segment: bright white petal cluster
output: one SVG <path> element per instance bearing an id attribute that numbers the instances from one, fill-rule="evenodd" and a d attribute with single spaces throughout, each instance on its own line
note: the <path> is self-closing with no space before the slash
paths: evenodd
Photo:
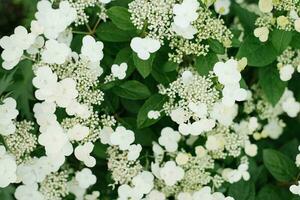
<path id="1" fill-rule="evenodd" d="M 43 61 L 48 64 L 61 64 L 65 63 L 68 58 L 70 57 L 71 51 L 70 47 L 69 47 L 64 43 L 59 43 L 58 41 L 51 39 L 45 42 L 45 49 L 43 50 L 41 54 L 42 58 Z"/>
<path id="2" fill-rule="evenodd" d="M 128 67 L 127 63 L 122 63 L 119 65 L 116 64 L 112 65 L 111 69 L 112 75 L 120 80 L 124 79 L 126 76 L 126 72 Z"/>
<path id="3" fill-rule="evenodd" d="M 16 171 L 17 169 L 17 165 L 14 157 L 6 152 L 6 150 L 4 146 L 0 145 L 0 184 L 0 188 L 4 188 L 8 186 L 11 183 L 13 183 L 17 181 Z"/>
<path id="4" fill-rule="evenodd" d="M 38 191 L 38 185 L 36 184 L 32 184 L 28 185 L 22 185 L 18 186 L 16 190 L 14 195 L 17 200 L 44 200 L 44 197 L 42 193 Z"/>
<path id="5" fill-rule="evenodd" d="M 29 49 L 31 46 L 35 41 L 35 35 L 31 33 L 28 33 L 26 29 L 22 26 L 19 26 L 15 28 L 14 32 L 15 33 L 10 36 L 5 36 L 0 39 L 0 46 L 4 49 L 1 55 L 1 56 L 4 61 L 2 64 L 2 67 L 7 70 L 11 69 L 17 65 L 21 59 L 25 50 Z"/>
<path id="6" fill-rule="evenodd" d="M 80 171 L 76 172 L 75 178 L 81 188 L 86 189 L 91 186 L 95 184 L 97 180 L 96 176 L 94 175 L 90 169 L 86 168 L 85 168 Z"/>
<path id="7" fill-rule="evenodd" d="M 173 8 L 174 20 L 174 24 L 182 28 L 187 28 L 191 23 L 197 19 L 199 14 L 198 15 L 197 11 L 200 5 L 198 1 L 196 0 L 185 0 L 180 4 L 175 4 Z"/>
<path id="8" fill-rule="evenodd" d="M 184 170 L 180 167 L 175 165 L 177 164 L 173 161 L 167 161 L 163 167 L 161 168 L 159 172 L 161 179 L 163 179 L 166 185 L 171 186 L 175 185 L 176 183 L 182 179 L 183 179 L 184 175 Z"/>
<path id="9" fill-rule="evenodd" d="M 161 45 L 159 41 L 155 39 L 149 38 L 144 38 L 136 37 L 132 39 L 130 45 L 131 49 L 136 53 L 137 53 L 138 57 L 143 60 L 148 60 L 150 57 L 151 53 L 153 53 L 159 50 Z"/>
<path id="10" fill-rule="evenodd" d="M 211 188 L 207 186 L 206 186 L 195 192 L 193 194 L 185 192 L 180 192 L 177 198 L 179 200 L 197 200 L 201 199 L 206 200 L 235 200 L 231 197 L 225 197 L 222 193 L 218 192 L 212 192 Z"/>
<path id="11" fill-rule="evenodd" d="M 221 15 L 227 15 L 229 13 L 230 9 L 231 1 L 229 0 L 218 0 L 214 3 L 214 7 L 215 11 Z"/>
<path id="12" fill-rule="evenodd" d="M 15 123 L 14 121 L 16 118 L 19 112 L 18 111 L 16 108 L 17 105 L 15 100 L 12 98 L 10 97 L 3 100 L 3 104 L 0 104 L 0 135 L 6 136 L 14 133 L 16 129 Z"/>
<path id="13" fill-rule="evenodd" d="M 250 179 L 250 175 L 248 171 L 249 166 L 246 164 L 242 164 L 240 165 L 239 165 L 238 169 L 233 169 L 227 168 L 223 170 L 222 175 L 224 179 L 231 183 L 234 183 L 240 181 L 242 179 L 246 181 L 248 181 Z"/>
<path id="14" fill-rule="evenodd" d="M 110 137 L 111 144 L 114 145 L 118 146 L 120 150 L 128 150 L 130 146 L 134 141 L 135 139 L 134 132 L 133 132 L 130 130 L 128 130 L 124 127 L 121 126 L 116 128 L 115 132 L 112 133 Z"/>
<path id="15" fill-rule="evenodd" d="M 179 133 L 180 132 L 175 131 L 171 128 L 169 127 L 167 127 L 163 129 L 162 128 L 161 135 L 158 140 L 160 145 L 164 146 L 166 150 L 166 151 L 170 152 L 174 152 L 176 151 L 178 147 L 178 143 L 181 137 Z"/>
<path id="16" fill-rule="evenodd" d="M 93 63 L 100 63 L 103 57 L 103 48 L 104 46 L 102 42 L 100 41 L 96 41 L 92 36 L 88 35 L 86 36 L 84 36 L 82 41 L 83 45 L 82 44 L 81 52 L 80 56 L 85 59 L 87 59 Z"/>
<path id="17" fill-rule="evenodd" d="M 235 101 L 242 101 L 246 100 L 248 94 L 246 90 L 241 88 L 240 87 L 241 74 L 240 74 L 238 61 L 237 61 L 233 59 L 229 59 L 229 60 L 224 63 L 225 62 L 220 62 L 216 63 L 213 70 L 214 72 L 217 76 L 220 83 L 224 85 L 224 87 L 222 91 L 223 96 L 222 101 L 225 105 L 230 106 L 234 105 Z"/>
<path id="18" fill-rule="evenodd" d="M 43 1 L 39 1 L 37 7 L 38 11 L 35 15 L 38 26 L 39 26 L 46 38 L 51 39 L 56 39 L 59 35 L 61 33 L 73 22 L 74 22 L 77 16 L 76 9 L 71 7 L 71 6 L 68 1 L 61 1 L 58 9 L 53 9 L 52 6 L 51 2 L 46 0 L 41 0 Z"/>
<path id="19" fill-rule="evenodd" d="M 96 159 L 94 157 L 90 156 L 90 153 L 93 151 L 94 145 L 92 142 L 88 142 L 83 145 L 80 145 L 76 147 L 74 153 L 76 158 L 81 161 L 88 167 L 94 167 L 96 164 Z"/>

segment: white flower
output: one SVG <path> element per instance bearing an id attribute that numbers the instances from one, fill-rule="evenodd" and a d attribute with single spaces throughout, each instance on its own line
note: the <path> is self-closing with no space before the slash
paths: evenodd
<path id="1" fill-rule="evenodd" d="M 90 117 L 91 113 L 87 104 L 81 104 L 76 101 L 76 99 L 70 99 L 66 108 L 66 111 L 69 116 L 75 115 L 83 119 L 88 119 Z"/>
<path id="2" fill-rule="evenodd" d="M 97 41 L 96 43 L 95 39 L 92 36 L 88 35 L 86 36 L 84 36 L 83 39 L 82 43 L 83 43 L 81 50 L 81 54 L 80 56 L 89 60 L 92 62 L 99 62 L 102 60 L 103 56 L 103 51 L 102 51 L 104 46 L 102 42 L 101 41 Z"/>
<path id="3" fill-rule="evenodd" d="M 194 76 L 192 72 L 188 70 L 185 70 L 182 74 L 182 82 L 184 85 L 188 85 L 192 83 L 194 79 Z"/>
<path id="4" fill-rule="evenodd" d="M 206 117 L 208 113 L 207 110 L 207 105 L 204 103 L 196 103 L 198 104 L 191 102 L 188 105 L 189 109 L 194 112 L 197 117 L 202 118 Z"/>
<path id="5" fill-rule="evenodd" d="M 51 156 L 62 154 L 63 155 L 69 155 L 73 152 L 72 147 L 71 143 L 70 143 L 67 135 L 62 128 L 58 125 L 53 125 L 55 126 L 49 126 L 46 131 L 41 133 L 38 138 L 38 142 L 45 147 L 46 153 L 46 155 Z"/>
<path id="6" fill-rule="evenodd" d="M 209 135 L 207 138 L 207 142 L 206 140 L 205 147 L 208 149 L 206 150 L 214 151 L 219 150 L 223 150 L 226 142 L 224 138 L 221 134 L 218 134 L 214 135 Z"/>
<path id="7" fill-rule="evenodd" d="M 97 179 L 95 175 L 94 175 L 90 169 L 86 168 L 85 168 L 80 171 L 76 172 L 75 178 L 81 188 L 86 189 L 92 185 L 94 185 L 96 183 Z"/>
<path id="8" fill-rule="evenodd" d="M 0 184 L 0 188 L 4 188 L 8 186 L 11 183 L 13 183 L 17 181 L 16 171 L 17 169 L 17 165 L 14 157 L 6 152 L 6 150 L 4 146 L 0 145 Z"/>
<path id="9" fill-rule="evenodd" d="M 285 65 L 279 69 L 280 77 L 281 80 L 283 81 L 287 81 L 291 79 L 293 74 L 295 70 L 293 66 L 290 64 L 286 64 L 288 65 Z"/>
<path id="10" fill-rule="evenodd" d="M 130 145 L 129 150 L 128 148 L 128 153 L 127 157 L 128 155 L 128 160 L 136 160 L 139 156 L 142 149 L 142 146 L 139 144 L 135 145 L 134 143 L 134 145 Z"/>
<path id="11" fill-rule="evenodd" d="M 178 143 L 181 137 L 179 133 L 180 132 L 175 131 L 171 128 L 170 127 L 166 127 L 161 131 L 161 135 L 158 140 L 160 145 L 164 146 L 166 150 L 166 151 L 170 152 L 174 152 L 176 151 L 178 147 Z"/>
<path id="12" fill-rule="evenodd" d="M 121 63 L 120 65 L 114 64 L 112 65 L 111 70 L 113 76 L 121 80 L 125 78 L 126 76 L 126 72 L 128 67 L 127 63 Z"/>
<path id="13" fill-rule="evenodd" d="M 113 0 L 99 0 L 101 3 L 106 4 L 111 2 Z"/>
<path id="14" fill-rule="evenodd" d="M 10 36 L 5 36 L 0 39 L 0 46 L 4 49 L 1 55 L 1 56 L 4 61 L 2 65 L 4 69 L 9 70 L 16 66 L 21 59 L 24 50 L 28 49 L 34 43 L 35 39 L 35 35 L 31 33 L 28 33 L 26 29 L 22 26 L 15 27 L 14 34 Z"/>
<path id="15" fill-rule="evenodd" d="M 164 194 L 164 193 L 161 192 L 157 190 L 153 190 L 147 195 L 146 200 L 165 200 L 166 198 Z"/>
<path id="16" fill-rule="evenodd" d="M 202 188 L 198 191 L 193 194 L 193 200 L 197 200 L 201 199 L 206 200 L 235 200 L 231 197 L 225 197 L 222 193 L 218 192 L 213 193 L 211 190 L 212 189 L 208 186 L 206 186 Z"/>
<path id="17" fill-rule="evenodd" d="M 279 120 L 277 119 L 272 119 L 267 123 L 269 124 L 265 125 L 262 132 L 267 135 L 272 139 L 278 139 L 281 134 L 282 134 L 283 130 L 283 128 Z"/>
<path id="18" fill-rule="evenodd" d="M 273 8 L 273 1 L 271 0 L 259 0 L 258 6 L 259 6 L 260 11 L 264 12 L 265 13 L 271 12 Z"/>
<path id="19" fill-rule="evenodd" d="M 67 108 L 69 105 L 74 106 L 70 103 L 74 102 L 78 95 L 78 90 L 77 92 L 76 85 L 77 85 L 76 81 L 71 78 L 66 78 L 62 80 L 57 84 L 56 92 L 55 101 L 59 107 Z"/>
<path id="20" fill-rule="evenodd" d="M 258 149 L 257 145 L 256 144 L 252 144 L 248 141 L 245 145 L 245 152 L 248 156 L 253 157 L 257 155 Z"/>
<path id="21" fill-rule="evenodd" d="M 172 186 L 174 185 L 184 177 L 184 170 L 180 167 L 175 165 L 177 164 L 173 161 L 167 161 L 164 166 L 160 169 L 160 175 L 161 177 L 164 181 L 167 186 Z"/>
<path id="22" fill-rule="evenodd" d="M 41 55 L 42 57 L 42 61 L 49 64 L 63 64 L 71 54 L 71 49 L 66 44 L 57 42 L 56 40 L 51 39 L 45 42 L 45 49 L 42 51 Z"/>
<path id="23" fill-rule="evenodd" d="M 88 137 L 89 132 L 89 128 L 85 126 L 78 124 L 77 124 L 72 127 L 72 128 L 68 130 L 68 135 L 70 140 L 74 140 L 79 141 L 83 140 L 87 135 Z"/>
<path id="24" fill-rule="evenodd" d="M 33 85 L 39 90 L 36 90 L 35 95 L 37 98 L 37 99 L 41 100 L 54 101 L 54 97 L 56 92 L 58 82 L 57 84 L 57 81 L 58 79 L 56 74 L 52 72 L 51 68 L 48 66 L 40 66 L 35 72 L 35 76 L 32 81 Z"/>
<path id="25" fill-rule="evenodd" d="M 294 27 L 297 32 L 300 32 L 300 19 L 296 19 L 294 22 Z"/>
<path id="26" fill-rule="evenodd" d="M 185 110 L 181 108 L 176 108 L 178 109 L 172 110 L 170 115 L 172 120 L 178 124 L 181 124 L 187 121 L 188 119 L 188 118 L 187 114 Z"/>
<path id="27" fill-rule="evenodd" d="M 185 192 L 180 192 L 177 197 L 178 200 L 194 200 L 192 196 L 192 194 Z"/>
<path id="28" fill-rule="evenodd" d="M 222 15 L 227 15 L 229 13 L 230 9 L 231 1 L 229 0 L 217 0 L 214 4 L 214 8 L 216 12 Z"/>
<path id="29" fill-rule="evenodd" d="M 217 76 L 220 83 L 226 86 L 229 85 L 239 84 L 239 82 L 241 79 L 241 75 L 238 69 L 238 61 L 237 61 L 233 59 L 229 59 L 229 60 L 224 63 L 225 62 L 219 62 L 215 64 L 213 70 L 214 72 Z"/>
<path id="30" fill-rule="evenodd" d="M 131 41 L 130 46 L 134 52 L 136 52 L 139 58 L 143 60 L 148 60 L 150 57 L 150 53 L 153 53 L 160 49 L 160 43 L 158 40 L 150 38 L 146 38 L 134 37 Z"/>
<path id="31" fill-rule="evenodd" d="M 197 136 L 205 132 L 209 131 L 213 129 L 215 125 L 215 121 L 216 120 L 212 119 L 203 118 L 198 121 L 196 121 L 191 124 L 186 124 L 184 123 L 179 125 L 179 132 L 184 135 L 188 135 L 190 134 L 194 136 Z"/>
<path id="32" fill-rule="evenodd" d="M 118 189 L 118 193 L 119 197 L 117 200 L 121 200 L 134 199 L 138 199 L 136 200 L 142 199 L 143 195 L 143 193 L 139 191 L 135 188 L 133 188 L 126 184 L 121 185 Z"/>
<path id="33" fill-rule="evenodd" d="M 52 6 L 51 2 L 50 2 L 46 0 L 43 0 L 38 2 L 37 6 L 38 12 L 34 13 L 37 20 L 36 22 L 37 26 L 41 27 L 39 32 L 38 30 L 38 34 L 39 33 L 43 32 L 46 38 L 51 39 L 56 39 L 59 35 L 62 32 L 76 19 L 77 15 L 76 9 L 71 7 L 70 3 L 67 1 L 61 1 L 58 9 L 53 9 Z"/>
<path id="34" fill-rule="evenodd" d="M 296 185 L 291 185 L 289 189 L 291 192 L 292 193 L 296 195 L 300 195 L 300 181 L 298 181 L 297 185 L 295 184 Z"/>
<path id="35" fill-rule="evenodd" d="M 37 184 L 34 184 L 30 185 L 22 185 L 18 186 L 16 190 L 14 195 L 17 200 L 43 200 L 45 199 L 42 193 L 38 191 L 38 186 Z"/>
<path id="36" fill-rule="evenodd" d="M 243 101 L 247 99 L 248 95 L 247 91 L 244 89 L 242 87 L 241 89 L 239 84 L 233 84 L 231 85 L 227 85 L 223 88 L 222 93 L 223 96 L 222 101 L 223 104 L 229 106 L 233 106 L 236 100 L 237 101 Z"/>
<path id="37" fill-rule="evenodd" d="M 3 104 L 0 104 L 0 135 L 2 135 L 6 136 L 14 133 L 16 128 L 14 123 L 13 120 L 16 119 L 16 118 L 19 113 L 17 109 L 16 108 L 17 105 L 15 100 L 13 98 L 9 97 L 3 100 Z"/>
<path id="38" fill-rule="evenodd" d="M 181 152 L 177 154 L 176 159 L 175 159 L 177 164 L 179 165 L 183 165 L 187 163 L 189 159 L 189 157 L 187 153 L 183 153 Z"/>
<path id="39" fill-rule="evenodd" d="M 103 127 L 100 131 L 100 140 L 102 144 L 108 144 L 112 145 L 111 144 L 110 138 L 112 133 L 114 132 L 112 128 L 110 127 L 104 126 L 106 127 Z"/>
<path id="40" fill-rule="evenodd" d="M 115 132 L 112 133 L 110 139 L 112 145 L 117 145 L 120 149 L 121 150 L 128 150 L 130 146 L 134 141 L 135 137 L 133 132 L 130 130 L 128 130 L 124 127 L 120 126 L 116 128 Z"/>
<path id="41" fill-rule="evenodd" d="M 224 169 L 222 173 L 222 177 L 230 183 L 234 183 L 240 181 L 242 179 L 246 181 L 248 181 L 250 179 L 250 175 L 248 171 L 248 165 L 246 164 L 242 164 L 240 165 L 239 165 L 238 169 L 232 169 L 228 168 Z"/>
<path id="42" fill-rule="evenodd" d="M 38 53 L 39 53 L 40 49 L 44 46 L 45 41 L 43 37 L 42 36 L 38 36 L 37 38 L 36 36 L 35 42 L 25 51 L 28 53 L 32 55 L 34 55 Z"/>
<path id="43" fill-rule="evenodd" d="M 184 28 L 181 27 L 176 25 L 175 23 L 172 23 L 171 29 L 178 35 L 181 36 L 186 39 L 193 39 L 195 34 L 197 33 L 197 29 L 191 25 L 188 26 Z"/>
<path id="44" fill-rule="evenodd" d="M 237 104 L 235 104 L 232 106 L 227 106 L 220 102 L 218 102 L 214 104 L 213 109 L 211 113 L 211 117 L 216 120 L 221 124 L 225 126 L 228 126 L 232 124 L 234 119 L 238 113 L 238 108 Z"/>
<path id="45" fill-rule="evenodd" d="M 254 32 L 255 37 L 260 38 L 258 39 L 262 42 L 266 42 L 268 39 L 269 35 L 269 31 L 268 27 L 259 27 L 255 29 Z"/>
<path id="46" fill-rule="evenodd" d="M 175 4 L 173 8 L 174 20 L 174 24 L 182 28 L 187 28 L 191 23 L 197 19 L 199 15 L 197 12 L 198 9 L 200 5 L 198 1 L 196 0 L 185 0 L 180 4 Z"/>
<path id="47" fill-rule="evenodd" d="M 147 115 L 148 118 L 151 119 L 158 119 L 160 116 L 160 112 L 158 111 L 150 110 Z"/>
<path id="48" fill-rule="evenodd" d="M 291 97 L 287 99 L 282 103 L 282 109 L 286 112 L 289 117 L 296 117 L 300 111 L 300 103 L 296 101 L 294 97 Z"/>
<path id="49" fill-rule="evenodd" d="M 83 145 L 80 145 L 76 147 L 74 152 L 75 156 L 78 160 L 83 161 L 86 166 L 88 167 L 92 167 L 96 165 L 96 159 L 94 157 L 90 156 L 90 153 L 93 151 L 94 145 L 92 142 L 88 142 Z"/>
<path id="50" fill-rule="evenodd" d="M 152 173 L 147 171 L 144 171 L 140 173 L 132 179 L 132 183 L 134 186 L 134 188 L 143 194 L 147 194 L 153 189 L 154 185 L 154 177 Z"/>

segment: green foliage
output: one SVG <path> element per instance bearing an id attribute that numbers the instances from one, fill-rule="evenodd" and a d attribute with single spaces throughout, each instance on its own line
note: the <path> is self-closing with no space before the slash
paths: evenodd
<path id="1" fill-rule="evenodd" d="M 278 54 L 281 54 L 289 45 L 292 40 L 293 36 L 293 32 L 289 31 L 285 31 L 276 29 L 272 31 L 271 36 L 271 41 L 274 47 L 277 51 Z"/>
<path id="2" fill-rule="evenodd" d="M 126 8 L 117 6 L 113 6 L 115 7 L 111 7 L 107 12 L 107 14 L 112 21 L 119 29 L 124 30 L 135 30 L 135 28 L 132 23 L 130 19 L 130 14 Z"/>
<path id="3" fill-rule="evenodd" d="M 152 54 L 148 60 L 143 60 L 138 57 L 136 53 L 133 53 L 133 60 L 136 68 L 141 75 L 145 78 L 150 75 L 150 74 L 152 70 L 152 66 L 155 58 L 155 54 Z"/>
<path id="4" fill-rule="evenodd" d="M 150 96 L 151 94 L 147 86 L 138 81 L 134 80 L 130 80 L 125 82 L 120 85 L 113 88 L 113 92 L 118 96 L 126 99 L 137 100 L 144 99 Z"/>
<path id="5" fill-rule="evenodd" d="M 268 170 L 276 180 L 284 182 L 287 182 L 295 180 L 297 178 L 298 170 L 293 160 L 288 157 L 280 152 L 272 149 L 267 149 L 263 151 L 263 160 L 265 165 Z"/>
<path id="6" fill-rule="evenodd" d="M 239 181 L 239 182 L 232 184 L 229 188 L 229 190 L 228 195 L 234 198 L 234 199 L 243 200 L 255 200 L 255 187 L 253 183 L 254 182 L 248 181 L 249 182 L 243 181 Z"/>
<path id="7" fill-rule="evenodd" d="M 158 95 L 160 94 L 155 94 L 148 99 L 140 109 L 137 118 L 137 124 L 138 128 L 144 128 L 150 126 L 160 120 L 160 116 L 158 119 L 149 119 L 147 115 L 148 115 L 148 112 L 152 110 L 156 111 L 160 111 L 162 108 L 164 103 L 166 102 L 167 98 L 166 96 Z"/>
<path id="8" fill-rule="evenodd" d="M 103 41 L 112 42 L 126 42 L 131 40 L 131 39 L 135 34 L 135 32 L 133 31 L 125 31 L 120 29 L 115 25 L 111 22 L 106 22 L 108 23 L 102 23 L 98 28 L 96 32 L 97 37 L 101 40 Z"/>
<path id="9" fill-rule="evenodd" d="M 277 104 L 277 103 L 280 99 L 286 87 L 286 82 L 281 81 L 279 77 L 279 73 L 277 68 L 274 66 L 267 66 L 269 67 L 261 68 L 259 71 L 259 83 L 262 88 L 262 89 L 268 100 L 273 106 Z"/>
<path id="10" fill-rule="evenodd" d="M 246 57 L 248 61 L 248 65 L 251 66 L 258 67 L 262 67 L 266 66 L 270 64 L 276 59 L 277 55 L 276 49 L 274 47 L 270 42 L 267 42 L 263 43 L 253 36 L 249 36 L 242 42 L 241 46 L 238 51 L 237 55 L 237 59 L 238 58 Z"/>

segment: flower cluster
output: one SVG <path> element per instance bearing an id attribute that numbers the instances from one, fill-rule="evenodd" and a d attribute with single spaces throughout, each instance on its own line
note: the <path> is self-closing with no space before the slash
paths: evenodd
<path id="1" fill-rule="evenodd" d="M 296 45 L 289 44 L 280 52 L 271 51 L 270 58 L 260 54 L 256 60 L 250 50 L 262 48 L 262 54 L 270 53 L 268 47 L 273 48 L 273 44 L 252 43 L 248 52 L 246 38 L 241 45 L 247 30 L 256 26 L 254 34 L 262 42 L 267 42 L 270 31 L 276 27 L 282 31 L 299 31 L 298 0 L 262 0 L 252 7 L 240 0 L 233 2 L 228 0 L 70 0 L 40 0 L 37 4 L 37 10 L 29 27 L 18 26 L 10 36 L 5 36 L 0 39 L 2 66 L 5 70 L 0 70 L 0 188 L 13 187 L 16 200 L 61 200 L 65 199 L 86 200 L 113 199 L 122 200 L 240 200 L 241 189 L 254 183 L 258 169 L 268 169 L 275 178 L 278 171 L 271 172 L 274 160 L 285 167 L 289 164 L 287 159 L 280 160 L 283 154 L 268 162 L 265 151 L 260 159 L 264 141 L 268 144 L 282 135 L 290 118 L 297 118 L 300 111 L 298 93 L 292 80 L 287 87 L 284 82 L 290 80 L 295 70 L 300 71 L 300 52 Z M 245 20 L 241 14 L 245 8 L 261 15 L 253 25 L 244 26 Z M 293 194 L 300 194 L 299 183 L 288 183 Z M 265 69 L 270 70 L 269 84 L 264 78 Z M 296 158 L 296 165 L 300 167 L 300 153 Z M 292 166 L 288 179 L 294 174 Z M 249 66 L 260 66 L 259 74 L 257 69 Z M 95 20 L 95 27 L 89 27 Z M 260 165 L 262 159 L 266 167 Z M 277 57 L 277 69 L 274 64 Z"/>

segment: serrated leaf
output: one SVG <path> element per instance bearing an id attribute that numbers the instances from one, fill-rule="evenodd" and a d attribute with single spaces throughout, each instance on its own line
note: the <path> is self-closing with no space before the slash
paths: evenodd
<path id="1" fill-rule="evenodd" d="M 112 21 L 116 26 L 122 30 L 134 30 L 135 28 L 131 21 L 130 16 L 131 16 L 127 9 L 127 8 L 122 7 L 118 6 L 115 6 L 108 9 L 107 14 Z"/>
<path id="2" fill-rule="evenodd" d="M 236 57 L 239 59 L 245 57 L 247 58 L 248 64 L 249 66 L 260 67 L 266 66 L 272 63 L 277 58 L 277 54 L 276 50 L 270 42 L 264 42 L 266 43 L 261 42 L 256 38 L 253 36 L 248 36 L 243 42 L 240 47 Z"/>
<path id="3" fill-rule="evenodd" d="M 298 170 L 293 160 L 288 157 L 280 152 L 272 149 L 267 149 L 263 151 L 263 158 L 264 164 L 273 177 L 279 181 L 287 182 L 288 181 L 292 181 L 296 179 L 297 178 Z"/>
<path id="4" fill-rule="evenodd" d="M 148 127 L 154 124 L 158 121 L 159 121 L 161 117 L 160 117 L 157 119 L 149 119 L 148 116 L 148 112 L 152 110 L 156 111 L 160 111 L 167 100 L 167 97 L 159 94 L 155 94 L 148 99 L 146 101 L 143 105 L 139 111 L 137 118 L 137 127 L 139 128 L 143 128 Z"/>
<path id="5" fill-rule="evenodd" d="M 246 34 L 253 31 L 255 27 L 255 23 L 257 16 L 255 13 L 251 12 L 248 10 L 235 3 L 232 6 L 234 13 L 236 14 L 240 21 L 242 25 L 246 30 L 245 32 Z"/>
<path id="6" fill-rule="evenodd" d="M 259 84 L 262 88 L 263 91 L 266 96 L 267 99 L 274 107 L 280 99 L 285 90 L 286 86 L 286 82 L 281 81 L 279 75 L 278 69 L 274 66 L 268 66 L 270 67 L 261 68 L 259 71 Z"/>
<path id="7" fill-rule="evenodd" d="M 131 80 L 125 82 L 120 85 L 113 88 L 113 92 L 118 96 L 126 99 L 137 100 L 144 99 L 150 96 L 151 94 L 151 93 L 147 87 L 148 86 L 146 86 L 140 82 L 135 80 Z"/>
<path id="8" fill-rule="evenodd" d="M 293 36 L 293 32 L 289 31 L 279 30 L 280 29 L 276 29 L 272 31 L 271 36 L 271 41 L 276 50 L 277 50 L 278 54 L 281 54 L 289 45 L 292 40 Z"/>
<path id="9" fill-rule="evenodd" d="M 152 67 L 155 56 L 155 54 L 151 54 L 150 58 L 147 60 L 143 60 L 139 58 L 135 52 L 133 52 L 133 59 L 135 66 L 138 71 L 143 77 L 144 78 L 145 78 L 150 75 L 151 71 L 152 71 Z"/>

